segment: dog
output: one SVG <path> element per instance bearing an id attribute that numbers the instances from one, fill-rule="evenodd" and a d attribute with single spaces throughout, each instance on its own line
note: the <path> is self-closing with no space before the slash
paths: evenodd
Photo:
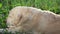
<path id="1" fill-rule="evenodd" d="M 14 32 L 12 33 L 19 32 L 25 32 L 32 31 L 33 33 L 34 34 L 60 34 L 60 15 L 58 15 L 50 11 L 46 10 L 42 10 L 37 8 L 31 7 L 22 6 L 18 6 L 9 11 L 9 14 L 7 18 L 7 24 L 8 28 L 6 29 L 10 32 Z"/>

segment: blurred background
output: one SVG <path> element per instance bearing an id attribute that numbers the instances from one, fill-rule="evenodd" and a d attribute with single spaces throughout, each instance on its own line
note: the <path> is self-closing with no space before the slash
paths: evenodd
<path id="1" fill-rule="evenodd" d="M 60 14 L 60 0 L 0 0 L 0 28 L 6 28 L 7 27 L 6 23 L 6 19 L 9 13 L 9 9 L 10 10 L 15 7 L 18 6 L 28 6 L 32 7 L 30 6 L 34 7 L 39 8 L 43 10 L 49 10 L 57 14 Z"/>

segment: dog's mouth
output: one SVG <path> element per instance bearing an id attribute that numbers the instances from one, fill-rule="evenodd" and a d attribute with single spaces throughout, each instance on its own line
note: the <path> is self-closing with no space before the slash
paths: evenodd
<path id="1" fill-rule="evenodd" d="M 0 33 L 4 34 L 3 33 L 7 33 L 8 34 L 8 33 L 21 33 L 24 34 L 24 33 L 32 33 L 32 32 L 28 32 L 28 31 L 26 31 L 26 29 L 24 30 L 22 27 L 20 28 L 20 26 L 16 28 L 18 28 L 18 30 L 15 28 L 16 26 L 11 26 L 11 27 L 8 27 L 4 29 L 0 29 Z M 19 30 L 20 29 L 20 30 Z"/>

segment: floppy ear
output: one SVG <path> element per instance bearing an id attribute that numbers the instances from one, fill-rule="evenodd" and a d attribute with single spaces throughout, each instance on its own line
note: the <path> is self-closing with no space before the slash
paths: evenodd
<path id="1" fill-rule="evenodd" d="M 25 17 L 21 16 L 20 19 L 19 24 L 18 22 L 17 26 L 22 25 L 22 24 L 27 22 L 28 21 L 28 17 Z"/>

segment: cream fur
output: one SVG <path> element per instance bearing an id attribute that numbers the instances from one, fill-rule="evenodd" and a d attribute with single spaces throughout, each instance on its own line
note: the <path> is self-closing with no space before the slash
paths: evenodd
<path id="1" fill-rule="evenodd" d="M 60 15 L 58 15 L 52 12 L 48 11 L 35 8 L 31 7 L 18 6 L 18 7 L 13 8 L 9 13 L 7 20 L 7 26 L 9 27 L 8 30 L 9 31 L 15 32 L 15 31 L 19 32 L 17 31 L 21 32 L 22 31 L 26 32 L 31 30 L 34 34 L 41 34 L 39 33 L 44 34 L 56 34 L 56 33 L 60 34 Z M 58 31 L 58 32 L 57 33 L 57 31 Z"/>

